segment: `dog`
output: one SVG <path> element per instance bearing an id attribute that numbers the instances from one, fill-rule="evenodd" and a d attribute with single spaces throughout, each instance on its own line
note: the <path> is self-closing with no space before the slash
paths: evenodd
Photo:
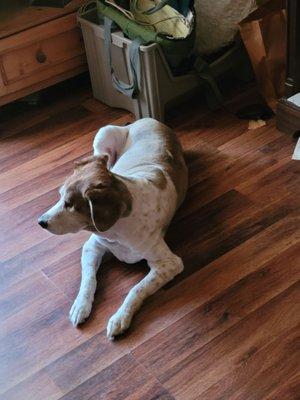
<path id="1" fill-rule="evenodd" d="M 90 315 L 97 285 L 96 274 L 104 254 L 108 252 L 126 263 L 135 263 L 143 259 L 147 261 L 150 271 L 142 280 L 131 289 L 120 308 L 109 320 L 107 328 L 107 337 L 112 339 L 127 330 L 135 313 L 141 306 L 144 300 L 158 290 L 183 270 L 183 260 L 171 251 L 164 240 L 165 233 L 174 214 L 186 195 L 188 175 L 181 146 L 172 130 L 165 125 L 151 118 L 144 118 L 126 126 L 117 126 L 109 125 L 100 129 L 96 135 L 93 144 L 94 154 L 76 163 L 73 174 L 67 179 L 60 189 L 60 200 L 50 209 L 39 218 L 38 222 L 40 226 L 54 234 L 74 233 L 84 229 L 92 233 L 90 237 L 84 244 L 82 252 L 82 277 L 79 292 L 70 311 L 70 319 L 74 326 L 83 323 Z"/>

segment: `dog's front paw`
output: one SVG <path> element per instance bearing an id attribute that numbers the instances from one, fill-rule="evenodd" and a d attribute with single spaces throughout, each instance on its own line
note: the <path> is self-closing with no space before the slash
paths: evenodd
<path id="1" fill-rule="evenodd" d="M 130 314 L 123 311 L 119 310 L 110 318 L 107 327 L 107 337 L 111 340 L 113 340 L 115 336 L 117 336 L 125 332 L 129 327 L 131 320 L 131 316 Z"/>
<path id="2" fill-rule="evenodd" d="M 77 297 L 71 308 L 69 316 L 70 320 L 74 326 L 76 326 L 84 322 L 89 316 L 91 312 L 92 306 L 92 302 L 86 299 L 81 298 Z"/>

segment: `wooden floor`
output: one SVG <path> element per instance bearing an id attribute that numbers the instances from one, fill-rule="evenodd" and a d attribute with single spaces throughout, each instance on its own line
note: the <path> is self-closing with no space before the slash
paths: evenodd
<path id="1" fill-rule="evenodd" d="M 130 266 L 114 261 L 101 269 L 93 314 L 81 329 L 74 329 L 68 321 L 68 312 L 80 283 L 80 248 L 88 235 L 84 232 L 75 235 L 53 236 L 39 227 L 36 222 L 38 216 L 58 199 L 57 188 L 72 169 L 74 160 L 90 153 L 93 137 L 100 126 L 110 123 L 123 124 L 132 118 L 127 112 L 111 109 L 91 99 L 90 89 L 84 88 L 52 99 L 36 109 L 15 109 L 1 114 L 0 173 L 0 221 L 1 237 L 0 302 L 0 400 L 108 400 L 139 399 L 218 400 L 283 400 L 300 399 L 299 352 L 300 201 L 300 162 L 290 161 L 294 143 L 292 138 L 276 130 L 274 120 L 269 121 L 266 127 L 253 131 L 247 130 L 247 123 L 223 112 L 212 114 L 193 102 L 186 108 L 177 110 L 168 120 L 183 144 L 190 173 L 190 187 L 186 201 L 174 219 L 167 236 L 171 248 L 184 259 L 185 271 L 173 282 L 149 299 L 136 317 L 129 333 L 119 340 L 110 343 L 104 334 L 108 319 L 116 310 L 127 292 L 146 272 L 145 264 Z"/>

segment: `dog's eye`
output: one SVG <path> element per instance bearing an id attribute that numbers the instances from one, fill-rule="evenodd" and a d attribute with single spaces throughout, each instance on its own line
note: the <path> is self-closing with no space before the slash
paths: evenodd
<path id="1" fill-rule="evenodd" d="M 72 206 L 73 205 L 69 202 L 65 201 L 64 206 L 66 208 L 71 208 Z"/>

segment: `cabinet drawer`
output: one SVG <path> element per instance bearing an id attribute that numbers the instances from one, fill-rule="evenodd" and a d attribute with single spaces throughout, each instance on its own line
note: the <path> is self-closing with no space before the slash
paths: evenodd
<path id="1" fill-rule="evenodd" d="M 80 33 L 76 27 L 75 29 L 41 41 L 17 50 L 13 50 L 1 56 L 1 65 L 4 82 L 7 85 L 31 76 L 38 78 L 39 72 L 80 55 L 84 53 L 80 37 Z"/>
<path id="2" fill-rule="evenodd" d="M 6 39 L 0 40 L 0 69 L 2 84 L 0 88 L 0 95 L 5 95 L 17 91 L 46 80 L 58 74 L 62 74 L 68 71 L 86 63 L 84 47 L 80 30 L 77 26 L 75 13 L 74 13 L 14 35 Z"/>

